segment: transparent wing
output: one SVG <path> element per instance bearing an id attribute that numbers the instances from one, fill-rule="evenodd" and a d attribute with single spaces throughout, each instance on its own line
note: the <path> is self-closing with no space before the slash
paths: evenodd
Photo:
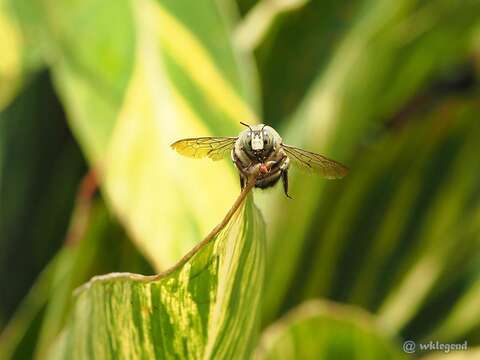
<path id="1" fill-rule="evenodd" d="M 290 159 L 292 163 L 301 169 L 310 172 L 314 172 L 328 179 L 336 179 L 344 177 L 348 173 L 348 168 L 340 163 L 325 157 L 321 155 L 291 146 L 282 144 L 282 146 L 287 155 Z"/>
<path id="2" fill-rule="evenodd" d="M 233 147 L 237 137 L 200 137 L 196 138 L 190 138 L 179 140 L 170 145 L 172 148 L 182 155 L 195 158 L 199 158 L 208 157 L 213 160 L 221 160 L 228 154 Z"/>

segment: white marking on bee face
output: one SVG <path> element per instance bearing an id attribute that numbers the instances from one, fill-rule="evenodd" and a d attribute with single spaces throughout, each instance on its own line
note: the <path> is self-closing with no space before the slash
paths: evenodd
<path id="1" fill-rule="evenodd" d="M 263 140 L 263 136 L 262 132 L 257 132 L 259 133 L 253 133 L 252 143 L 251 148 L 252 146 L 252 150 L 262 150 L 264 146 Z"/>

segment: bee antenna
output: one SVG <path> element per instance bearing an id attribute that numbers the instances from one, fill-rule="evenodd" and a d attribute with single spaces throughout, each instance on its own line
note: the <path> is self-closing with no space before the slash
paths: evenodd
<path id="1" fill-rule="evenodd" d="M 249 124 L 243 123 L 245 122 L 241 122 L 239 123 L 249 128 L 251 132 L 252 131 L 253 131 Z"/>
<path id="2" fill-rule="evenodd" d="M 263 131 L 264 127 L 265 129 L 266 124 L 265 123 L 260 131 Z"/>

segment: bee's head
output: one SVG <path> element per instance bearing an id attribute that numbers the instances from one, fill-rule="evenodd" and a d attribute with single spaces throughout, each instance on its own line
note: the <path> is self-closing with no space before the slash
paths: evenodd
<path id="1" fill-rule="evenodd" d="M 274 131 L 272 128 L 263 124 L 255 125 L 249 125 L 241 123 L 249 128 L 241 134 L 244 149 L 251 154 L 256 155 L 265 155 L 270 153 L 274 147 L 275 138 Z"/>

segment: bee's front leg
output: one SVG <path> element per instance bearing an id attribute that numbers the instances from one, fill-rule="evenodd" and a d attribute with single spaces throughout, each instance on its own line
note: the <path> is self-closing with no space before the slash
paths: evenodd
<path id="1" fill-rule="evenodd" d="M 278 161 L 272 160 L 265 162 L 265 164 L 266 166 L 269 171 L 278 164 Z"/>
<path id="2" fill-rule="evenodd" d="M 290 160 L 286 155 L 284 155 L 277 160 L 270 160 L 265 163 L 269 171 L 275 171 L 279 169 L 281 171 L 288 170 L 289 166 Z"/>
<path id="3" fill-rule="evenodd" d="M 232 160 L 239 172 L 240 184 L 242 190 L 245 186 L 251 173 L 252 172 L 248 170 L 252 167 L 250 166 L 246 166 L 242 163 L 237 155 L 233 150 L 232 153 Z"/>

